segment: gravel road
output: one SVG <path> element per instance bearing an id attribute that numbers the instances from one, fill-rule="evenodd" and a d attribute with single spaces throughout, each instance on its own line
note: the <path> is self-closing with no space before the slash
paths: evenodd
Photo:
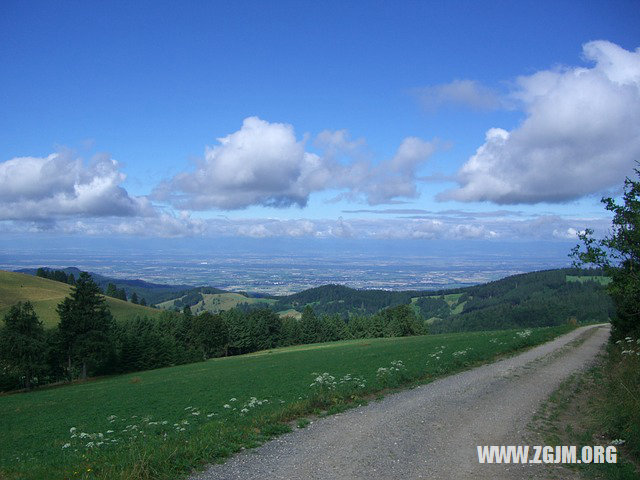
<path id="1" fill-rule="evenodd" d="M 429 384 L 388 396 L 381 401 L 316 421 L 307 427 L 282 436 L 258 448 L 243 452 L 222 465 L 211 466 L 204 472 L 194 476 L 191 480 L 252 479 L 412 479 L 424 478 L 441 479 L 505 479 L 550 478 L 551 471 L 540 465 L 481 465 L 477 461 L 476 445 L 528 445 L 526 427 L 537 407 L 571 374 L 590 365 L 608 338 L 609 327 L 581 327 L 568 334 L 516 356 L 435 381 Z"/>

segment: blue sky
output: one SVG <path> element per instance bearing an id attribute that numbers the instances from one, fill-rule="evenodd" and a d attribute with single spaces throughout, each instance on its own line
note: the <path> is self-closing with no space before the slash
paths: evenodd
<path id="1" fill-rule="evenodd" d="M 49 236 L 200 237 L 314 238 L 513 239 L 570 240 L 586 225 L 604 230 L 609 221 L 598 199 L 617 192 L 640 155 L 640 1 L 480 2 L 5 2 L 0 7 L 0 230 L 10 236 Z"/>

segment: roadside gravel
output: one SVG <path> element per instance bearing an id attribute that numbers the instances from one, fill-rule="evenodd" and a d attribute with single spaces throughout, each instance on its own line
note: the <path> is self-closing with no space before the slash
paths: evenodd
<path id="1" fill-rule="evenodd" d="M 536 409 L 569 375 L 590 365 L 608 338 L 610 328 L 603 326 L 592 326 L 577 329 L 559 338 L 513 357 L 444 378 L 416 388 L 387 396 L 383 400 L 314 422 L 306 428 L 281 436 L 256 449 L 248 450 L 232 458 L 224 464 L 210 466 L 205 472 L 192 476 L 191 480 L 275 479 L 506 479 L 550 478 L 559 474 L 543 465 L 479 465 L 477 457 L 476 445 L 527 445 L 527 425 Z"/>

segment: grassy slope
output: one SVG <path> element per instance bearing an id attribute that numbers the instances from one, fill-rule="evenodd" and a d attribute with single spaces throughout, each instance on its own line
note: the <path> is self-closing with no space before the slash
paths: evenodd
<path id="1" fill-rule="evenodd" d="M 204 300 L 191 307 L 192 312 L 196 313 L 203 311 L 208 311 L 212 313 L 217 313 L 224 310 L 228 310 L 242 303 L 253 304 L 263 303 L 267 304 L 276 302 L 272 299 L 247 297 L 237 293 L 230 292 L 221 294 L 202 294 Z M 174 309 L 174 299 L 158 304 L 158 308 L 169 309 Z"/>
<path id="2" fill-rule="evenodd" d="M 71 286 L 51 280 L 24 274 L 4 271 L 0 271 L 0 318 L 4 317 L 12 305 L 20 301 L 31 301 L 38 316 L 43 322 L 46 327 L 51 327 L 56 325 L 59 319 L 55 308 L 71 291 Z M 118 319 L 125 319 L 132 318 L 137 315 L 153 317 L 160 315 L 159 310 L 130 303 L 107 297 L 107 303 L 114 317 Z"/>
<path id="3" fill-rule="evenodd" d="M 381 390 L 390 385 L 375 375 L 379 367 L 388 367 L 391 361 L 402 360 L 406 366 L 404 378 L 393 379 L 392 386 L 426 381 L 551 338 L 566 331 L 568 326 L 550 329 L 536 329 L 526 338 L 515 335 L 514 331 L 482 332 L 401 338 L 355 340 L 285 348 L 249 355 L 216 359 L 206 362 L 98 379 L 93 382 L 0 397 L 0 438 L 12 440 L 0 442 L 0 478 L 14 479 L 85 478 L 123 479 L 175 479 L 201 464 L 222 459 L 241 448 L 254 446 L 287 429 L 279 422 L 314 412 L 318 406 L 338 408 Z M 321 404 L 310 385 L 314 377 L 313 372 L 329 372 L 338 379 L 347 374 L 358 375 L 366 381 L 366 387 L 347 389 L 339 396 L 334 390 Z M 77 433 L 94 434 L 95 438 L 71 438 L 70 427 L 77 427 Z M 269 401 L 252 407 L 248 405 L 251 397 Z M 86 445 L 101 441 L 106 443 L 92 449 Z"/>

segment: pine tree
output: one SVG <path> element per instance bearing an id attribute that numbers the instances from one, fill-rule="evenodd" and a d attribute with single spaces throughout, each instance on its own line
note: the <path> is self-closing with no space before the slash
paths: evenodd
<path id="1" fill-rule="evenodd" d="M 57 309 L 60 319 L 58 327 L 67 354 L 68 366 L 70 373 L 74 365 L 79 365 L 81 369 L 81 378 L 85 379 L 90 368 L 98 369 L 108 362 L 113 354 L 114 340 L 112 331 L 114 322 L 99 288 L 88 273 L 82 271 L 70 296 L 66 298 L 58 305 Z"/>
<path id="2" fill-rule="evenodd" d="M 30 390 L 32 380 L 35 374 L 44 368 L 45 362 L 46 345 L 43 325 L 37 316 L 30 301 L 24 303 L 19 302 L 11 308 L 4 318 L 5 326 L 0 332 L 0 360 L 19 376 L 24 378 L 25 387 Z"/>
<path id="3" fill-rule="evenodd" d="M 139 303 L 138 296 L 136 292 L 133 292 L 131 296 L 131 303 L 136 304 L 138 304 Z"/>
<path id="4" fill-rule="evenodd" d="M 112 283 L 108 283 L 107 287 L 106 292 L 105 294 L 110 297 L 117 298 L 119 296 L 117 287 Z"/>

